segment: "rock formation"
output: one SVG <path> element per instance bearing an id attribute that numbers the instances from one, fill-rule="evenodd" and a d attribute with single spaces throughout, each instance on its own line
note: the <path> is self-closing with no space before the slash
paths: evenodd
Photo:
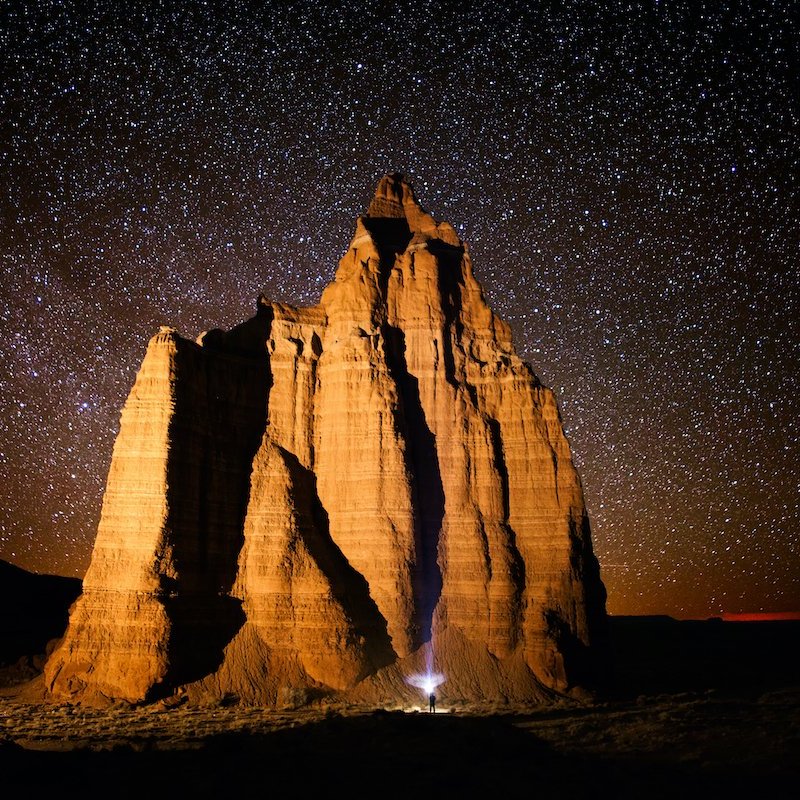
<path id="1" fill-rule="evenodd" d="M 397 174 L 382 179 L 332 282 L 313 308 L 296 308 L 259 298 L 256 316 L 228 332 L 210 331 L 193 343 L 165 327 L 152 339 L 121 417 L 92 560 L 65 636 L 45 667 L 47 691 L 55 698 L 92 702 L 118 698 L 135 703 L 180 691 L 194 698 L 231 696 L 251 703 L 278 704 L 325 696 L 366 703 L 405 703 L 418 694 L 404 679 L 431 666 L 446 677 L 442 700 L 535 702 L 592 683 L 602 665 L 606 599 L 592 545 L 582 491 L 553 395 L 515 353 L 509 327 L 488 308 L 466 249 L 449 223 L 438 223 L 418 205 L 410 186 Z"/>

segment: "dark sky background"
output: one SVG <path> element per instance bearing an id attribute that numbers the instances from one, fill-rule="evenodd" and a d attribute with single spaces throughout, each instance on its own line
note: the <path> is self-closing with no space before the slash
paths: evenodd
<path id="1" fill-rule="evenodd" d="M 518 351 L 556 392 L 583 481 L 611 613 L 667 613 L 681 617 L 744 611 L 800 610 L 798 422 L 799 354 L 797 80 L 793 2 L 353 3 L 329 12 L 311 3 L 282 4 L 127 2 L 39 2 L 0 6 L 0 557 L 30 569 L 82 575 L 89 560 L 119 415 L 149 338 L 164 323 L 189 336 L 251 317 L 257 294 L 301 305 L 318 302 L 383 172 L 404 171 L 427 210 L 452 223 L 471 248 L 476 272 L 495 311 L 511 323 Z"/>

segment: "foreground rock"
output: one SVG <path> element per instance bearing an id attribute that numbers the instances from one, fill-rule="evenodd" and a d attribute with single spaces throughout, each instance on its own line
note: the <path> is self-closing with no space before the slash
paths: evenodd
<path id="1" fill-rule="evenodd" d="M 606 597 L 593 553 L 582 492 L 552 393 L 514 353 L 509 326 L 492 313 L 473 274 L 469 254 L 448 223 L 438 223 L 420 208 L 409 185 L 393 174 L 384 178 L 319 306 L 302 310 L 259 298 L 257 316 L 228 332 L 210 331 L 192 343 L 165 327 L 152 339 L 121 417 L 92 561 L 64 640 L 45 666 L 45 682 L 51 697 L 89 702 L 120 698 L 134 703 L 179 691 L 195 698 L 232 696 L 255 704 L 280 704 L 290 697 L 340 696 L 355 702 L 403 702 L 419 694 L 404 679 L 431 667 L 447 677 L 440 694 L 450 700 L 536 701 L 592 683 L 602 666 Z"/>

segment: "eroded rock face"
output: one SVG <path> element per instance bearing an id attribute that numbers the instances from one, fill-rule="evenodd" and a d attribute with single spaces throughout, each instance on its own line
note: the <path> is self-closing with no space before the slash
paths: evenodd
<path id="1" fill-rule="evenodd" d="M 404 702 L 415 696 L 404 677 L 431 664 L 448 679 L 439 691 L 452 701 L 535 701 L 594 682 L 604 657 L 605 599 L 580 486 L 553 395 L 515 353 L 508 325 L 492 313 L 472 272 L 470 256 L 452 228 L 425 213 L 400 175 L 385 176 L 319 306 L 299 309 L 259 298 L 257 316 L 228 332 L 211 331 L 193 343 L 164 328 L 152 339 L 121 418 L 92 561 L 64 639 L 45 667 L 50 695 L 84 701 L 118 697 L 135 703 L 180 689 L 195 697 L 235 696 L 248 703 L 284 703 L 287 698 L 332 695 L 365 702 Z"/>

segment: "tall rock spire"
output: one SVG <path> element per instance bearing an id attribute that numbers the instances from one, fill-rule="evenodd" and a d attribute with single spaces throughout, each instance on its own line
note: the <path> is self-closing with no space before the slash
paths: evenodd
<path id="1" fill-rule="evenodd" d="M 246 702 L 276 704 L 292 697 L 344 696 L 351 702 L 398 703 L 414 697 L 404 678 L 431 662 L 447 678 L 440 695 L 452 701 L 536 701 L 591 685 L 603 665 L 604 597 L 581 488 L 553 395 L 515 353 L 508 325 L 493 314 L 473 273 L 469 254 L 452 227 L 424 211 L 401 175 L 384 176 L 319 306 L 301 309 L 260 299 L 258 315 L 227 333 L 215 330 L 193 343 L 166 329 L 153 338 L 123 413 L 92 562 L 64 639 L 46 665 L 47 690 L 56 697 L 88 702 L 117 697 L 136 702 L 180 690 L 194 697 L 233 695 Z"/>

